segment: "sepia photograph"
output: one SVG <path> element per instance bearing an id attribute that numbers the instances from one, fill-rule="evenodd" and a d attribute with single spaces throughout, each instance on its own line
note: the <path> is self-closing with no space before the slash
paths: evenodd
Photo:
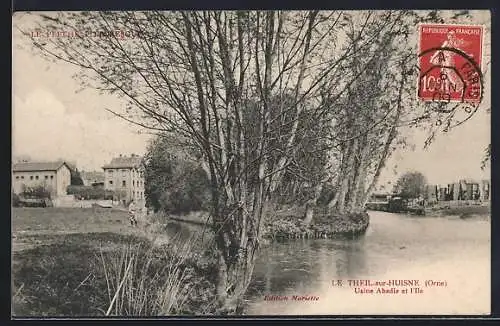
<path id="1" fill-rule="evenodd" d="M 11 318 L 82 317 L 110 318 L 188 316 L 490 315 L 491 311 L 491 17 L 489 10 L 209 10 L 197 11 L 16 11 L 12 16 Z"/>

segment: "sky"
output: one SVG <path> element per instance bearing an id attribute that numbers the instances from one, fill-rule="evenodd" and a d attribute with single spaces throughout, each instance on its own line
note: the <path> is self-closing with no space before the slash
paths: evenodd
<path id="1" fill-rule="evenodd" d="M 105 107 L 119 111 L 124 104 L 110 95 L 101 95 L 90 89 L 78 92 L 80 84 L 71 77 L 76 71 L 76 67 L 63 63 L 52 63 L 31 53 L 31 51 L 18 45 L 24 44 L 25 36 L 14 29 L 13 36 L 13 91 L 12 152 L 14 158 L 27 155 L 34 160 L 55 160 L 61 158 L 75 162 L 80 170 L 101 170 L 102 166 L 120 154 L 144 154 L 150 135 L 140 134 L 136 127 L 106 111 Z M 397 151 L 388 162 L 381 176 L 380 184 L 392 182 L 402 173 L 413 170 L 422 172 L 430 183 L 448 183 L 464 177 L 476 179 L 489 178 L 489 170 L 481 171 L 480 166 L 486 146 L 490 143 L 490 114 L 480 109 L 468 122 L 446 133 L 440 133 L 429 149 L 423 150 L 426 132 L 415 132 L 410 135 L 410 140 L 416 147 L 414 151 Z M 15 15 L 13 19 L 15 24 L 21 24 L 22 16 Z M 489 101 L 489 92 L 484 100 Z"/>

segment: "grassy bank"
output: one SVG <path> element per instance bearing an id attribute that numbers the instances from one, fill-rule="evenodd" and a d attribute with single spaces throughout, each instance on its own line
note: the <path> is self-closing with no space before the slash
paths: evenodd
<path id="1" fill-rule="evenodd" d="M 435 217 L 443 216 L 458 216 L 461 218 L 472 218 L 478 216 L 491 216 L 491 209 L 490 205 L 471 205 L 455 206 L 451 206 L 441 205 L 443 206 L 430 207 L 425 209 L 425 216 L 437 216 Z"/>
<path id="2" fill-rule="evenodd" d="M 211 312 L 214 294 L 213 281 L 209 277 L 215 275 L 213 261 L 202 242 L 194 241 L 180 242 L 172 238 L 160 245 L 145 235 L 150 231 L 128 227 L 126 213 L 116 211 L 98 212 L 82 209 L 62 210 L 57 208 L 43 209 L 23 209 L 13 211 L 14 247 L 12 272 L 13 316 L 103 316 L 107 315 L 138 316 L 176 314 L 201 314 Z M 70 221 L 63 218 L 66 214 L 75 220 Z M 96 229 L 102 229 L 98 232 L 89 231 Z"/>

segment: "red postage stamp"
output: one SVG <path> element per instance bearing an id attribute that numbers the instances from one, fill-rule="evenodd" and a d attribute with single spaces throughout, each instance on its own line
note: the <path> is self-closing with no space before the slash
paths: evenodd
<path id="1" fill-rule="evenodd" d="M 420 75 L 418 83 L 418 99 L 425 101 L 436 101 L 477 103 L 481 101 L 482 87 L 481 73 L 483 37 L 483 27 L 478 25 L 421 24 L 419 28 L 419 62 Z"/>

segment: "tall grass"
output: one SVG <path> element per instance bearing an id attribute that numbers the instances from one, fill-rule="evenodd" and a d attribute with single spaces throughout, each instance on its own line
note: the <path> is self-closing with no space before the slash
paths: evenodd
<path id="1" fill-rule="evenodd" d="M 176 240 L 168 247 L 163 246 L 159 248 L 151 245 L 139 244 L 132 244 L 124 245 L 121 251 L 105 252 L 101 247 L 99 255 L 106 281 L 109 306 L 103 313 L 108 316 L 158 316 L 174 314 L 182 312 L 190 294 L 191 284 L 190 274 L 192 270 L 186 267 L 186 260 L 190 257 L 194 240 L 182 241 Z"/>
<path id="2" fill-rule="evenodd" d="M 13 315 L 14 313 L 14 307 L 17 307 L 19 311 L 20 310 L 22 311 L 28 303 L 28 299 L 23 291 L 24 285 L 24 283 L 22 284 L 18 287 L 15 286 L 14 282 L 12 282 L 12 302 L 11 311 Z"/>
<path id="3" fill-rule="evenodd" d="M 122 230 L 116 228 L 107 232 L 83 232 L 80 222 L 87 228 L 88 217 L 81 213 L 91 211 L 54 210 L 43 210 L 35 220 L 32 209 L 18 209 L 20 213 L 27 212 L 24 221 L 31 226 L 36 219 L 41 225 L 36 230 L 43 230 L 55 226 L 81 232 L 64 234 L 32 234 L 21 239 L 34 247 L 14 252 L 12 270 L 13 286 L 12 297 L 13 315 L 18 316 L 115 316 L 154 316 L 171 314 L 200 314 L 211 313 L 215 304 L 214 272 L 216 263 L 208 237 L 197 229 L 176 228 L 174 223 L 165 224 L 148 221 L 138 228 L 127 229 L 131 234 L 124 234 Z M 117 215 L 111 215 L 104 220 L 108 222 Z M 100 228 L 107 225 L 103 223 L 91 227 Z M 76 217 L 71 222 L 63 216 Z"/>

